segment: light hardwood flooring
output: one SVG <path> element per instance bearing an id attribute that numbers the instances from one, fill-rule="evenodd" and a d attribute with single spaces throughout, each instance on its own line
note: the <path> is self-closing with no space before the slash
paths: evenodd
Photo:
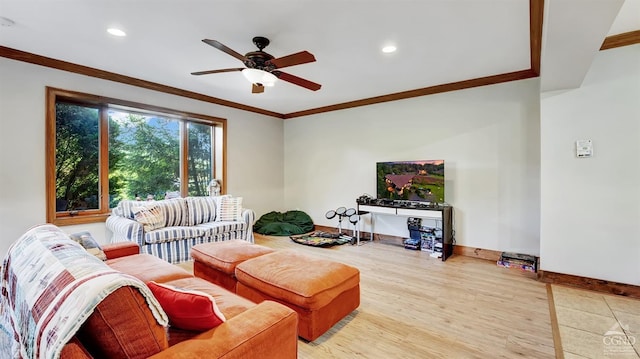
<path id="1" fill-rule="evenodd" d="M 462 256 L 453 256 L 445 262 L 429 256 L 426 252 L 407 250 L 400 246 L 368 241 L 360 246 L 345 245 L 328 248 L 315 248 L 294 243 L 287 237 L 263 236 L 256 234 L 256 243 L 278 249 L 294 249 L 315 257 L 339 261 L 359 268 L 361 275 L 361 306 L 312 343 L 299 340 L 299 358 L 563 358 L 601 358 L 604 354 L 602 342 L 605 325 L 598 322 L 599 317 L 589 317 L 594 314 L 609 318 L 602 312 L 592 312 L 603 308 L 593 302 L 593 297 L 604 295 L 538 282 L 532 274 L 497 267 L 494 262 Z M 627 313 L 625 319 L 619 321 L 627 328 L 640 328 L 640 301 L 606 295 L 605 301 L 614 318 L 622 318 L 620 313 Z M 637 342 L 634 351 L 627 353 L 606 352 L 606 358 L 635 358 L 640 347 Z M 588 321 L 594 323 L 590 333 L 577 325 Z M 550 309 L 549 302 L 556 304 Z"/>
<path id="2" fill-rule="evenodd" d="M 429 256 L 427 252 L 407 250 L 402 247 L 376 242 L 355 246 L 347 244 L 330 248 L 317 248 L 296 244 L 286 237 L 256 236 L 256 243 L 275 248 L 292 248 L 316 257 L 339 261 L 359 268 L 361 273 L 361 306 L 314 342 L 299 341 L 299 358 L 553 358 L 554 350 L 545 285 L 519 273 L 498 267 L 490 262 L 461 256 L 453 256 L 445 262 Z"/>

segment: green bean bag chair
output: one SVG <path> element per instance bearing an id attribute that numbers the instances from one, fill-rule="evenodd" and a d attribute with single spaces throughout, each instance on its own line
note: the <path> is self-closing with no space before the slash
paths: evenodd
<path id="1" fill-rule="evenodd" d="M 314 224 L 310 216 L 303 212 L 304 211 L 293 210 L 282 213 L 274 211 L 264 214 L 258 219 L 254 225 L 254 231 L 260 234 L 266 235 L 285 236 L 303 234 L 312 231 L 314 228 Z"/>

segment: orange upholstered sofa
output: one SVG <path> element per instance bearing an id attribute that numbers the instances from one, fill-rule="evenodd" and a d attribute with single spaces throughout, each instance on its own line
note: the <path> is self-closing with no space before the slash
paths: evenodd
<path id="1" fill-rule="evenodd" d="M 195 277 L 184 269 L 147 254 L 139 254 L 139 248 L 134 243 L 117 243 L 104 246 L 103 250 L 108 258 L 106 262 L 110 267 L 136 277 L 145 283 L 152 281 L 186 289 L 204 292 L 213 297 L 219 309 L 225 316 L 226 322 L 203 333 L 163 327 L 155 321 L 143 297 L 137 290 L 127 287 L 120 288 L 104 299 L 73 338 L 63 348 L 60 358 L 91 358 L 95 357 L 126 358 L 297 358 L 297 314 L 292 310 L 278 303 L 267 301 L 257 304 L 228 291 L 203 279 Z"/>

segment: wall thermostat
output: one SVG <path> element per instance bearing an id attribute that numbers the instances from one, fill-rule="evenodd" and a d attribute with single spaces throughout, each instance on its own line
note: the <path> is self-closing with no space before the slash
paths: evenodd
<path id="1" fill-rule="evenodd" d="M 576 156 L 579 158 L 592 157 L 593 153 L 593 147 L 592 140 L 588 139 L 589 140 L 580 140 L 576 141 Z"/>

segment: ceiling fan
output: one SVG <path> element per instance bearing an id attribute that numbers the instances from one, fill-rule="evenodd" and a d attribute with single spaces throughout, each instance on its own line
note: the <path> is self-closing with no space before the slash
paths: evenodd
<path id="1" fill-rule="evenodd" d="M 307 51 L 302 51 L 289 55 L 277 58 L 263 51 L 264 48 L 269 45 L 270 41 L 266 38 L 261 36 L 257 36 L 253 38 L 253 43 L 258 47 L 258 51 L 253 51 L 243 55 L 233 50 L 216 40 L 202 39 L 203 42 L 236 58 L 244 63 L 245 68 L 232 68 L 193 72 L 192 75 L 202 75 L 218 73 L 240 71 L 252 84 L 252 93 L 263 93 L 265 86 L 273 86 L 278 79 L 300 86 L 313 91 L 319 90 L 322 85 L 279 70 L 282 68 L 316 61 L 315 56 Z"/>

